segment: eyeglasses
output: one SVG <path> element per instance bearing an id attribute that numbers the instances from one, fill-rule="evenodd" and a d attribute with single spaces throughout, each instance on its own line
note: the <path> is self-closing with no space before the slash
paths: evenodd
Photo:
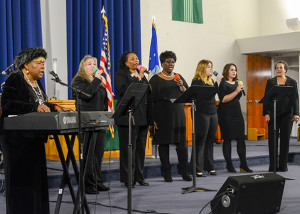
<path id="1" fill-rule="evenodd" d="M 170 64 L 175 64 L 177 62 L 173 61 L 169 61 L 168 60 L 164 61 L 165 63 Z"/>
<path id="2" fill-rule="evenodd" d="M 45 61 L 35 61 L 35 60 L 33 61 L 39 65 L 44 65 L 45 63 Z"/>

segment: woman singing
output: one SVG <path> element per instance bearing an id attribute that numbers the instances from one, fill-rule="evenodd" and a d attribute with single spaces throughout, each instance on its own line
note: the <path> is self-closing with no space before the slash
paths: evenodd
<path id="1" fill-rule="evenodd" d="M 93 69 L 97 67 L 97 59 L 87 54 L 81 61 L 79 67 L 78 72 L 74 77 L 72 82 L 73 86 L 90 95 L 92 97 L 81 96 L 81 111 L 107 111 L 108 105 L 107 103 L 108 101 L 106 90 L 102 82 L 101 78 L 103 78 L 99 69 L 94 74 Z M 85 182 L 85 193 L 90 194 L 96 194 L 100 191 L 105 191 L 109 190 L 109 187 L 104 186 L 101 174 L 101 165 L 104 152 L 105 138 L 105 132 L 97 132 L 92 136 L 92 140 L 91 144 L 95 145 L 95 149 L 92 154 L 92 158 L 88 158 L 84 154 L 84 162 L 88 161 L 86 165 L 86 170 L 84 182 Z M 87 145 L 84 145 L 84 150 L 87 150 Z"/>
<path id="2" fill-rule="evenodd" d="M 150 128 L 153 123 L 151 111 L 151 106 L 149 102 L 150 94 L 150 87 L 146 93 L 146 94 L 136 110 L 133 114 L 134 121 L 134 125 L 132 127 L 132 177 L 133 180 L 132 187 L 134 187 L 136 182 L 143 186 L 147 186 L 150 184 L 145 181 L 143 173 L 145 156 L 146 138 L 147 138 L 148 128 Z M 118 97 L 117 107 L 124 96 L 127 89 L 131 83 L 137 83 L 148 84 L 147 80 L 144 76 L 145 68 L 143 67 L 138 71 L 139 60 L 136 54 L 132 52 L 124 52 L 120 58 L 119 62 L 119 66 L 120 70 L 116 73 L 114 81 L 116 90 Z M 125 186 L 128 187 L 128 145 L 129 123 L 128 115 L 115 118 L 115 123 L 118 127 L 119 140 L 120 154 L 120 182 L 125 183 Z"/>
<path id="3" fill-rule="evenodd" d="M 48 214 L 49 210 L 48 181 L 47 175 L 45 151 L 44 143 L 47 142 L 47 135 L 43 134 L 29 132 L 5 131 L 4 136 L 3 148 L 5 163 L 6 202 L 6 211 L 8 214 L 15 213 Z M 47 97 L 39 80 L 43 77 L 47 54 L 45 50 L 41 48 L 29 48 L 21 51 L 15 59 L 14 64 L 19 70 L 11 74 L 6 81 L 3 87 L 2 100 L 1 99 L 2 113 L 1 120 L 10 115 L 24 114 L 34 112 L 67 111 L 71 110 L 47 102 Z"/>
<path id="4" fill-rule="evenodd" d="M 242 95 L 243 85 L 239 85 L 237 81 L 238 79 L 237 69 L 236 64 L 230 63 L 225 65 L 222 75 L 224 76 L 219 86 L 219 93 L 220 104 L 218 109 L 219 123 L 221 130 L 221 135 L 224 140 L 223 145 L 223 154 L 227 164 L 226 169 L 227 167 L 228 172 L 236 172 L 236 171 L 232 163 L 231 154 L 231 143 L 232 139 L 236 139 L 237 143 L 237 151 L 240 161 L 240 172 L 253 172 L 248 167 L 246 160 L 246 150 L 244 130 L 244 121 L 239 100 Z"/>
<path id="5" fill-rule="evenodd" d="M 188 153 L 186 143 L 186 122 L 184 109 L 181 103 L 172 103 L 170 99 L 177 99 L 188 87 L 187 83 L 181 75 L 176 74 L 180 76 L 177 80 L 174 78 L 175 74 L 173 71 L 176 61 L 176 54 L 171 51 L 166 51 L 160 54 L 160 61 L 163 68 L 162 72 L 155 75 L 149 80 L 152 88 L 153 112 L 155 124 L 157 125 L 157 130 L 155 131 L 154 140 L 159 144 L 158 148 L 162 167 L 162 174 L 166 182 L 172 182 L 173 180 L 171 174 L 171 166 L 169 158 L 169 144 L 175 144 L 179 163 L 179 168 L 183 179 L 190 182 L 192 179 L 188 173 Z"/>
<path id="6" fill-rule="evenodd" d="M 197 177 L 204 177 L 203 169 L 207 171 L 211 175 L 216 175 L 213 163 L 213 146 L 215 134 L 217 130 L 218 124 L 218 118 L 217 114 L 216 105 L 215 95 L 218 89 L 218 84 L 213 82 L 212 78 L 211 78 L 213 70 L 213 63 L 208 60 L 201 60 L 197 66 L 195 75 L 192 81 L 192 86 L 211 86 L 214 93 L 212 93 L 210 98 L 206 99 L 198 99 L 196 103 L 195 120 L 196 156 L 196 172 Z M 220 82 L 222 75 L 218 75 L 217 80 L 220 84 Z"/>
<path id="7" fill-rule="evenodd" d="M 278 149 L 278 145 L 273 146 L 276 141 L 274 141 L 274 113 L 273 104 L 263 104 L 263 113 L 265 120 L 268 124 L 269 142 L 268 144 L 269 148 L 269 158 L 270 162 L 269 167 L 269 171 L 288 171 L 287 163 L 288 161 L 289 146 L 290 136 L 292 128 L 293 122 L 298 122 L 299 118 L 299 100 L 298 95 L 297 82 L 293 79 L 285 75 L 288 69 L 288 64 L 284 61 L 278 61 L 275 65 L 276 77 L 268 80 L 266 85 L 265 92 L 266 94 L 274 85 L 281 86 L 292 86 L 290 93 L 277 103 L 276 110 L 276 121 L 277 137 L 280 132 L 280 146 L 279 163 L 277 163 Z M 275 150 L 276 157 L 276 161 L 274 164 L 274 148 Z"/>

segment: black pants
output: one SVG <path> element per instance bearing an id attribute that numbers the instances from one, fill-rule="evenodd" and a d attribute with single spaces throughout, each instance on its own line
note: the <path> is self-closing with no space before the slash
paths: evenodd
<path id="1" fill-rule="evenodd" d="M 85 188 L 88 189 L 93 190 L 91 189 L 97 190 L 97 186 L 98 186 L 103 183 L 102 177 L 101 174 L 101 165 L 103 157 L 104 151 L 105 138 L 105 134 L 106 133 L 103 132 L 99 133 L 95 133 L 91 136 L 90 137 L 89 145 L 84 144 L 84 163 L 87 162 L 85 170 L 85 179 L 84 177 Z M 95 147 L 90 149 L 90 153 L 88 156 L 87 152 L 88 146 Z"/>
<path id="2" fill-rule="evenodd" d="M 245 169 L 246 168 L 248 167 L 246 160 L 246 147 L 244 138 L 238 138 L 237 140 L 236 138 L 237 144 L 237 151 L 240 161 L 240 167 Z M 223 146 L 222 146 L 224 158 L 225 158 L 228 167 L 233 166 L 231 156 L 231 139 L 224 139 Z"/>
<path id="3" fill-rule="evenodd" d="M 218 119 L 217 114 L 196 114 L 195 123 L 195 137 L 196 145 L 195 143 L 196 149 L 196 171 L 202 173 L 203 169 L 209 171 L 214 170 L 213 161 L 213 147 L 215 134 L 217 130 L 218 124 Z M 191 158 L 191 164 L 193 164 L 193 155 Z"/>
<path id="4" fill-rule="evenodd" d="M 187 147 L 185 143 L 175 143 L 177 155 L 178 156 L 179 168 L 180 174 L 188 174 L 188 152 Z M 160 144 L 158 148 L 160 159 L 162 166 L 162 173 L 171 175 L 171 165 L 169 159 L 169 144 Z"/>
<path id="5" fill-rule="evenodd" d="M 288 160 L 289 146 L 290 136 L 292 128 L 293 123 L 292 119 L 293 117 L 291 114 L 279 117 L 278 116 L 276 121 L 277 129 L 277 137 L 280 132 L 280 147 L 279 162 L 279 166 L 278 163 L 278 141 L 274 147 L 274 121 L 272 120 L 271 119 L 268 125 L 268 132 L 269 138 L 268 142 L 269 148 L 269 158 L 270 160 L 269 171 L 274 171 L 274 150 L 275 148 L 276 159 L 275 170 L 279 169 L 281 171 L 286 171 L 288 170 L 287 165 Z"/>
<path id="6" fill-rule="evenodd" d="M 25 137 L 15 132 L 9 132 L 4 136 L 3 148 L 5 164 L 6 201 L 6 213 L 9 214 L 24 214 L 49 214 L 49 208 L 48 183 L 44 143 L 47 138 L 32 137 Z"/>
<path id="7" fill-rule="evenodd" d="M 133 126 L 132 129 L 132 174 L 133 182 L 143 181 L 144 179 L 143 173 L 145 157 L 145 151 L 147 135 L 148 130 L 148 126 Z M 129 130 L 128 126 L 118 126 L 119 141 L 120 155 L 120 182 L 127 183 L 128 183 L 128 146 Z"/>

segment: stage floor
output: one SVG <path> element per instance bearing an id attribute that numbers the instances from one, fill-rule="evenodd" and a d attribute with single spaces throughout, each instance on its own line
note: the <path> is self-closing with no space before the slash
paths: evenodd
<path id="1" fill-rule="evenodd" d="M 147 187 L 137 185 L 132 191 L 132 213 L 169 213 L 180 214 L 185 213 L 189 214 L 198 213 L 209 201 L 213 199 L 216 193 L 224 183 L 228 176 L 246 175 L 243 173 L 228 173 L 225 169 L 225 164 L 222 152 L 221 144 L 215 144 L 214 149 L 215 168 L 217 172 L 217 176 L 211 176 L 196 178 L 196 186 L 216 190 L 212 192 L 197 192 L 186 194 L 182 194 L 182 188 L 192 186 L 194 182 L 189 182 L 183 181 L 177 170 L 177 157 L 174 146 L 170 148 L 171 163 L 173 164 L 172 171 L 174 181 L 171 183 L 165 183 L 160 173 L 160 163 L 159 158 L 147 158 L 145 162 L 145 180 L 151 184 Z M 108 192 L 102 192 L 97 195 L 87 195 L 90 206 L 91 212 L 96 214 L 109 213 L 117 214 L 122 213 L 127 213 L 127 189 L 119 181 L 119 160 L 116 158 L 109 163 L 103 163 L 103 176 L 106 184 L 112 189 Z M 292 178 L 296 180 L 287 180 L 285 186 L 282 201 L 280 214 L 292 214 L 299 213 L 300 207 L 300 142 L 297 142 L 295 138 L 291 138 L 289 172 L 279 172 L 279 174 L 287 178 Z M 247 158 L 250 168 L 255 171 L 251 174 L 268 173 L 268 152 L 267 141 L 247 141 Z M 48 169 L 48 173 L 50 190 L 49 188 L 51 213 L 54 213 L 55 204 L 58 192 L 58 185 L 61 172 Z M 65 214 L 72 213 L 73 206 L 71 202 L 71 198 L 67 186 L 63 199 L 64 203 L 61 206 L 60 213 Z M 239 166 L 239 162 L 236 151 L 236 145 L 234 142 L 232 155 L 237 170 Z M 48 167 L 55 168 L 61 168 L 60 162 L 54 161 L 47 161 Z M 5 213 L 5 196 L 0 197 L 0 213 Z M 210 213 L 210 206 L 209 206 L 201 213 Z M 189 146 L 189 158 L 191 151 L 191 146 Z"/>

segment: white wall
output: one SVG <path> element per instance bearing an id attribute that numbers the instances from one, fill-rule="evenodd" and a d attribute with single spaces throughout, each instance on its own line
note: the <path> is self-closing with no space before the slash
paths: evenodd
<path id="1" fill-rule="evenodd" d="M 235 41 L 239 37 L 254 36 L 258 34 L 258 5 L 257 0 L 228 0 L 224 1 L 214 0 L 203 0 L 203 15 L 204 23 L 200 24 L 172 21 L 172 0 L 141 0 L 142 50 L 142 60 L 144 65 L 148 65 L 148 60 L 151 37 L 151 28 L 152 16 L 156 16 L 156 21 L 158 41 L 158 49 L 159 53 L 166 50 L 171 50 L 175 52 L 178 59 L 174 71 L 182 74 L 186 81 L 190 84 L 195 72 L 197 64 L 201 59 L 210 59 L 214 64 L 214 69 L 221 74 L 225 64 L 231 62 L 235 63 L 238 67 L 240 80 L 246 83 L 246 57 L 242 56 Z M 246 112 L 245 97 L 243 97 L 241 101 L 243 112 Z"/>

